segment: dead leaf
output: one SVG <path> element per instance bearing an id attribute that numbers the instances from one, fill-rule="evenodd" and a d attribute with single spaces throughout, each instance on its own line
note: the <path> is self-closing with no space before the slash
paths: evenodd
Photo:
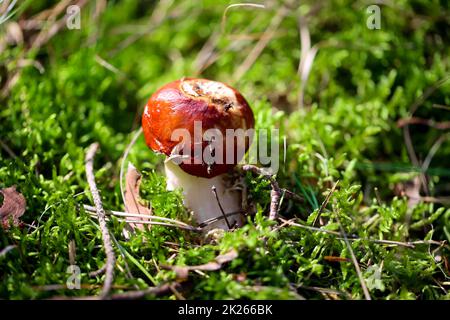
<path id="1" fill-rule="evenodd" d="M 141 175 L 137 169 L 135 168 L 133 164 L 129 163 L 125 179 L 126 183 L 124 195 L 124 203 L 126 211 L 130 213 L 146 215 L 152 215 L 152 211 L 148 208 L 140 203 L 139 191 L 141 179 Z M 145 229 L 143 224 L 128 223 L 132 229 L 137 228 L 141 230 Z M 143 220 L 145 219 L 133 218 L 133 220 Z M 150 225 L 147 226 L 150 227 Z"/>
<path id="2" fill-rule="evenodd" d="M 234 248 L 226 253 L 218 256 L 212 261 L 205 264 L 194 266 L 166 266 L 168 265 L 161 266 L 162 268 L 175 271 L 177 278 L 181 281 L 185 281 L 188 277 L 189 271 L 215 271 L 221 269 L 222 265 L 233 260 L 238 257 L 238 253 Z"/>
<path id="3" fill-rule="evenodd" d="M 19 218 L 24 214 L 26 207 L 26 201 L 22 194 L 16 191 L 16 187 L 14 186 L 4 189 L 0 189 L 0 192 L 3 196 L 3 203 L 0 207 L 0 218 L 4 229 L 10 228 L 10 222 L 16 226 L 20 224 Z"/>

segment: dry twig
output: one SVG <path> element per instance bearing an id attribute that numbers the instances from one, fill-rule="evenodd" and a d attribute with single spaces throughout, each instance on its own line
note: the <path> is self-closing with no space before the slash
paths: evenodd
<path id="1" fill-rule="evenodd" d="M 88 182 L 95 206 L 100 227 L 102 234 L 103 244 L 106 255 L 106 273 L 104 285 L 100 297 L 102 299 L 109 297 L 113 281 L 114 275 L 115 256 L 106 222 L 106 215 L 99 192 L 96 185 L 93 164 L 95 155 L 99 147 L 99 143 L 94 143 L 89 146 L 85 159 L 85 164 L 86 174 Z"/>
<path id="2" fill-rule="evenodd" d="M 345 232 L 338 216 L 339 215 L 335 215 L 335 217 L 339 225 L 340 231 L 344 241 L 349 251 L 357 274 L 364 294 L 366 300 L 371 300 L 371 297 L 364 278 L 361 271 L 360 267 L 350 243 Z"/>
<path id="3" fill-rule="evenodd" d="M 445 241 L 443 242 L 432 240 L 420 240 L 414 241 L 404 242 L 389 240 L 373 239 L 367 238 L 363 238 L 352 236 L 347 236 L 348 241 L 367 241 L 386 245 L 395 246 L 401 246 L 409 248 L 415 248 L 416 245 L 424 244 L 429 245 L 438 245 L 440 246 L 445 245 Z M 293 222 L 294 219 L 287 220 L 283 218 L 279 217 L 278 219 L 283 223 L 279 228 L 287 225 L 296 227 L 311 231 L 325 233 L 337 236 L 341 236 L 342 233 L 331 230 L 315 227 L 305 225 Z M 342 240 L 342 238 L 338 238 L 336 239 Z"/>
<path id="4" fill-rule="evenodd" d="M 400 129 L 401 128 L 407 125 L 423 125 L 431 127 L 440 130 L 446 130 L 450 129 L 450 121 L 446 121 L 438 122 L 434 120 L 430 119 L 426 119 L 418 117 L 410 117 L 408 118 L 403 118 L 397 121 L 397 125 Z"/>
<path id="5" fill-rule="evenodd" d="M 260 168 L 254 165 L 245 165 L 241 168 L 245 171 L 250 171 L 256 174 L 264 176 L 264 178 L 268 179 L 272 187 L 271 194 L 271 202 L 270 207 L 269 218 L 270 220 L 274 220 L 277 218 L 278 214 L 281 195 L 282 190 L 280 188 L 277 181 L 275 180 L 273 176 L 266 173 Z"/>
<path id="6" fill-rule="evenodd" d="M 142 290 L 131 291 L 122 293 L 114 294 L 111 297 L 112 300 L 125 300 L 140 299 L 145 297 L 149 295 L 158 296 L 166 294 L 170 292 L 173 292 L 172 289 L 176 290 L 181 288 L 181 284 L 176 282 L 171 283 L 167 283 L 156 287 L 152 287 Z"/>
<path id="7" fill-rule="evenodd" d="M 214 260 L 207 263 L 201 265 L 191 266 L 181 266 L 161 265 L 161 268 L 175 271 L 179 280 L 183 281 L 187 280 L 190 271 L 215 271 L 221 269 L 224 264 L 229 262 L 233 260 L 238 257 L 238 253 L 235 249 L 231 249 L 231 250 L 223 254 L 218 255 Z"/>
<path id="8" fill-rule="evenodd" d="M 16 159 L 17 157 L 17 156 L 12 150 L 5 142 L 0 139 L 0 147 L 6 151 L 11 158 Z"/>
<path id="9" fill-rule="evenodd" d="M 105 213 L 107 216 L 112 215 L 119 217 L 123 217 L 123 219 L 119 218 L 118 221 L 124 221 L 130 223 L 151 224 L 161 225 L 173 227 L 177 227 L 183 229 L 196 232 L 200 232 L 202 228 L 197 228 L 178 220 L 162 217 L 157 216 L 153 215 L 139 214 L 109 210 L 105 210 Z M 90 214 L 94 214 L 97 210 L 93 207 L 88 205 L 83 205 L 84 209 Z M 147 221 L 142 219 L 166 221 L 166 223 Z M 139 218 L 139 220 L 132 220 L 129 218 Z"/>
<path id="10" fill-rule="evenodd" d="M 161 286 L 151 287 L 141 290 L 129 291 L 110 295 L 110 300 L 132 300 L 141 299 L 149 295 L 158 296 L 170 293 L 174 289 L 181 289 L 181 284 L 175 282 L 159 285 Z M 49 298 L 52 300 L 97 300 L 100 298 L 97 296 L 85 296 L 77 297 L 59 296 Z M 56 286 L 45 289 L 57 290 L 64 289 L 64 286 Z M 91 289 L 91 286 L 87 287 Z"/>
<path id="11" fill-rule="evenodd" d="M 450 75 L 448 75 L 441 79 L 434 84 L 430 87 L 426 89 L 424 93 L 411 105 L 409 114 L 411 118 L 417 110 L 425 101 L 430 95 L 443 85 L 450 79 Z M 403 134 L 405 143 L 410 159 L 414 166 L 418 167 L 420 166 L 419 161 L 412 142 L 411 134 L 409 128 L 409 123 L 406 123 L 403 127 Z M 421 183 L 425 192 L 428 197 L 429 195 L 429 190 L 427 180 L 425 174 L 421 172 L 420 177 Z"/>
<path id="12" fill-rule="evenodd" d="M 217 191 L 215 186 L 213 186 L 212 189 L 212 191 L 216 199 L 218 205 L 225 221 L 227 225 L 228 229 L 232 230 L 232 227 L 222 206 L 220 202 L 219 198 L 217 194 Z"/>
<path id="13" fill-rule="evenodd" d="M 314 220 L 312 226 L 315 226 L 317 221 L 320 217 L 321 214 L 328 203 L 331 197 L 331 196 L 334 192 L 339 182 L 339 179 L 333 186 L 331 190 L 330 190 L 321 206 L 318 211 L 317 215 Z"/>
<path id="14" fill-rule="evenodd" d="M 97 276 L 105 273 L 106 269 L 106 265 L 107 264 L 103 265 L 100 269 L 90 272 L 88 275 L 93 278 Z"/>

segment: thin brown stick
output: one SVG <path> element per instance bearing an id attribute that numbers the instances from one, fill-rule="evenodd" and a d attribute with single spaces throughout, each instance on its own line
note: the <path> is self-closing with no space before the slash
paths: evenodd
<path id="1" fill-rule="evenodd" d="M 408 154 L 413 165 L 419 168 L 420 164 L 416 154 L 412 141 L 411 135 L 409 129 L 409 125 L 405 125 L 403 128 L 403 133 L 404 139 Z M 429 195 L 429 190 L 426 176 L 422 171 L 419 176 L 423 189 L 427 196 Z"/>
<path id="2" fill-rule="evenodd" d="M 339 182 L 339 179 L 333 186 L 327 195 L 324 201 L 318 211 L 317 215 L 314 220 L 312 226 L 315 226 L 317 221 L 320 217 L 321 214 L 328 203 L 331 197 L 331 196 L 334 192 Z"/>
<path id="3" fill-rule="evenodd" d="M 361 271 L 360 267 L 350 243 L 344 230 L 339 218 L 337 214 L 336 213 L 335 217 L 339 225 L 340 231 L 344 241 L 349 251 L 357 274 L 364 294 L 366 300 L 371 300 L 371 297 L 364 278 Z"/>
<path id="4" fill-rule="evenodd" d="M 272 188 L 270 195 L 271 195 L 271 202 L 269 216 L 269 220 L 274 220 L 277 218 L 281 196 L 280 190 L 275 189 L 277 188 Z"/>
<path id="5" fill-rule="evenodd" d="M 154 287 L 150 287 L 142 290 L 129 291 L 110 295 L 110 300 L 134 300 L 143 298 L 149 295 L 158 296 L 166 294 L 172 292 L 171 288 L 180 289 L 182 284 L 176 283 L 167 283 L 159 286 Z M 50 298 L 52 300 L 97 300 L 100 298 L 97 296 L 86 296 L 76 297 L 58 296 Z M 61 288 L 55 288 L 59 290 Z"/>
<path id="6" fill-rule="evenodd" d="M 432 107 L 434 108 L 441 109 L 445 110 L 450 111 L 450 106 L 443 105 L 439 104 L 433 104 Z"/>
<path id="7" fill-rule="evenodd" d="M 397 125 L 400 129 L 401 128 L 407 125 L 423 125 L 431 127 L 437 129 L 442 130 L 446 130 L 450 129 L 450 121 L 446 121 L 438 122 L 432 119 L 427 119 L 416 117 L 410 117 L 408 118 L 403 118 L 397 121 Z"/>
<path id="8" fill-rule="evenodd" d="M 197 228 L 184 226 L 183 225 L 179 225 L 167 223 L 150 221 L 135 220 L 127 219 L 116 219 L 121 222 L 125 222 L 131 224 L 135 224 L 140 223 L 138 224 L 153 225 L 165 226 L 168 227 L 177 228 L 194 232 L 200 232 L 201 230 Z"/>
<path id="9" fill-rule="evenodd" d="M 66 284 L 47 284 L 49 285 L 33 286 L 32 287 L 33 290 L 42 291 L 49 291 L 66 290 L 70 290 Z M 80 284 L 80 289 L 87 289 L 91 290 L 96 289 L 101 287 L 101 285 L 93 284 Z M 113 287 L 114 289 L 123 290 L 130 289 L 130 287 L 125 285 L 114 285 Z M 86 299 L 97 299 L 98 301 L 98 296 L 92 297 L 94 296 L 90 297 L 86 297 Z M 49 299 L 59 299 L 59 297 L 53 297 Z M 80 298 L 84 298 L 82 297 L 77 297 Z M 60 298 L 63 299 L 65 298 Z"/>
<path id="10" fill-rule="evenodd" d="M 170 289 L 175 296 L 178 300 L 186 300 L 186 298 L 177 290 L 176 286 L 172 284 L 171 286 L 170 284 Z"/>
<path id="11" fill-rule="evenodd" d="M 401 246 L 409 248 L 415 248 L 416 245 L 424 244 L 431 245 L 445 245 L 445 242 L 441 242 L 433 240 L 420 240 L 414 241 L 404 242 L 389 240 L 374 239 L 357 237 L 351 237 L 347 239 L 350 241 L 367 241 L 386 245 L 397 246 Z M 309 226 L 293 222 L 294 219 L 287 220 L 280 217 L 278 219 L 284 223 L 277 228 L 287 225 L 294 226 L 300 228 L 311 231 L 325 233 L 337 236 L 341 236 L 340 232 Z M 341 237 L 336 239 L 343 240 Z"/>
<path id="12" fill-rule="evenodd" d="M 107 264 L 103 265 L 100 269 L 93 271 L 88 274 L 90 278 L 91 277 L 95 277 L 99 275 L 104 274 L 106 270 L 106 265 Z"/>
<path id="13" fill-rule="evenodd" d="M 175 282 L 176 283 L 167 283 L 156 287 L 152 287 L 142 290 L 131 291 L 122 293 L 114 294 L 111 297 L 112 300 L 126 300 L 139 299 L 149 295 L 152 295 L 157 296 L 166 294 L 170 292 L 172 292 L 172 288 L 176 289 L 180 289 L 181 285 L 180 284 Z"/>
<path id="14" fill-rule="evenodd" d="M 112 286 L 114 275 L 115 256 L 106 222 L 106 215 L 103 207 L 101 198 L 95 182 L 94 168 L 93 164 L 95 155 L 99 147 L 99 143 L 94 143 L 89 146 L 85 159 L 85 166 L 87 179 L 96 209 L 98 220 L 102 235 L 103 243 L 106 255 L 106 262 L 105 281 L 99 298 L 103 299 L 110 297 L 110 291 Z"/>
<path id="15" fill-rule="evenodd" d="M 167 225 L 182 228 L 187 230 L 196 231 L 201 231 L 200 229 L 183 222 L 176 220 L 163 217 L 156 216 L 152 216 L 144 214 L 143 215 L 117 211 L 109 210 L 105 210 L 105 214 L 108 216 L 113 215 L 119 217 L 125 217 L 120 220 L 133 220 L 129 218 L 141 218 L 140 223 L 147 223 L 151 224 L 152 220 L 156 220 L 164 221 L 169 222 L 163 225 Z M 88 213 L 93 215 L 96 211 L 94 207 L 86 205 L 83 205 L 84 208 Z M 151 221 L 146 221 L 141 219 L 147 219 L 151 220 Z"/>
<path id="16" fill-rule="evenodd" d="M 0 258 L 6 256 L 7 253 L 12 250 L 18 247 L 15 245 L 9 245 L 7 246 L 1 250 L 0 251 Z"/>
<path id="17" fill-rule="evenodd" d="M 314 291 L 324 294 L 322 293 L 329 294 L 334 294 L 344 296 L 348 299 L 351 299 L 351 295 L 349 293 L 342 291 L 332 289 L 328 288 L 324 288 L 315 286 L 308 286 L 301 284 L 299 285 L 295 285 L 295 286 L 297 290 L 302 289 L 307 290 Z"/>
<path id="18" fill-rule="evenodd" d="M 232 227 L 222 206 L 219 199 L 216 188 L 215 186 L 212 186 L 212 191 L 215 197 L 221 212 L 224 219 L 227 225 L 228 229 L 232 230 Z"/>
<path id="19" fill-rule="evenodd" d="M 75 265 L 76 263 L 76 248 L 75 239 L 74 241 L 73 239 L 69 241 L 68 251 L 69 253 L 69 259 L 70 265 Z"/>
<path id="20" fill-rule="evenodd" d="M 450 75 L 448 75 L 441 79 L 431 86 L 427 88 L 423 94 L 416 100 L 414 102 L 411 106 L 409 112 L 411 118 L 417 110 L 431 94 L 444 84 L 450 79 Z M 412 141 L 408 122 L 403 127 L 403 134 L 405 143 L 410 159 L 414 166 L 420 166 L 419 161 L 414 148 Z M 426 177 L 424 173 L 421 173 L 420 176 L 421 183 L 425 192 L 428 197 L 429 195 L 429 189 Z"/>
<path id="21" fill-rule="evenodd" d="M 220 216 L 215 217 L 208 219 L 204 221 L 200 224 L 199 225 L 200 230 L 205 227 L 215 222 L 216 221 L 223 219 L 225 219 L 225 216 L 228 217 L 239 214 L 243 215 L 244 211 L 236 211 L 238 212 L 234 212 L 223 214 Z"/>
<path id="22" fill-rule="evenodd" d="M 426 202 L 436 203 L 445 204 L 447 205 L 450 204 L 450 197 L 437 197 L 426 196 L 417 198 L 418 199 L 421 201 Z M 412 197 L 411 199 L 413 199 Z"/>
<path id="23" fill-rule="evenodd" d="M 134 145 L 142 133 L 143 132 L 142 127 L 140 129 L 135 132 L 130 142 L 127 146 L 122 156 L 119 178 L 119 184 L 123 203 L 127 203 L 125 201 L 125 195 L 123 183 L 124 167 L 131 149 Z"/>
<path id="24" fill-rule="evenodd" d="M 305 202 L 304 201 L 304 198 L 303 198 L 297 194 L 291 191 L 284 188 L 281 189 L 281 190 L 285 197 L 301 203 Z"/>
<path id="25" fill-rule="evenodd" d="M 12 150 L 5 142 L 0 139 L 0 147 L 4 149 L 8 154 L 11 158 L 16 159 L 17 157 L 17 156 Z"/>
<path id="26" fill-rule="evenodd" d="M 245 171 L 249 171 L 259 175 L 261 175 L 269 181 L 272 187 L 271 194 L 271 200 L 269 216 L 269 220 L 274 220 L 277 218 L 278 214 L 281 195 L 281 190 L 278 183 L 273 177 L 272 175 L 266 173 L 260 168 L 254 165 L 245 165 L 241 168 Z"/>

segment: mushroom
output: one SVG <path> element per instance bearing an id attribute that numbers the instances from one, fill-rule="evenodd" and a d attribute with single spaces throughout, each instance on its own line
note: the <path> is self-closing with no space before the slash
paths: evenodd
<path id="1" fill-rule="evenodd" d="M 204 230 L 219 229 L 227 230 L 243 225 L 243 220 L 240 191 L 232 188 L 232 169 L 241 161 L 253 138 L 254 118 L 253 113 L 244 97 L 235 89 L 223 83 L 206 79 L 184 78 L 167 84 L 155 92 L 150 98 L 143 112 L 142 125 L 146 143 L 153 151 L 167 155 L 164 165 L 168 190 L 182 189 L 184 205 L 193 212 L 194 218 L 198 224 L 207 224 Z"/>

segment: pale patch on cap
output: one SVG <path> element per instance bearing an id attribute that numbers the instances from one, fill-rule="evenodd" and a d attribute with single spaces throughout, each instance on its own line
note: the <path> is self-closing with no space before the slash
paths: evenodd
<path id="1" fill-rule="evenodd" d="M 204 98 L 208 98 L 213 104 L 222 106 L 225 110 L 227 110 L 237 104 L 237 99 L 236 94 L 233 89 L 230 88 L 219 82 L 208 80 L 182 80 L 180 87 L 185 94 L 195 97 Z"/>

